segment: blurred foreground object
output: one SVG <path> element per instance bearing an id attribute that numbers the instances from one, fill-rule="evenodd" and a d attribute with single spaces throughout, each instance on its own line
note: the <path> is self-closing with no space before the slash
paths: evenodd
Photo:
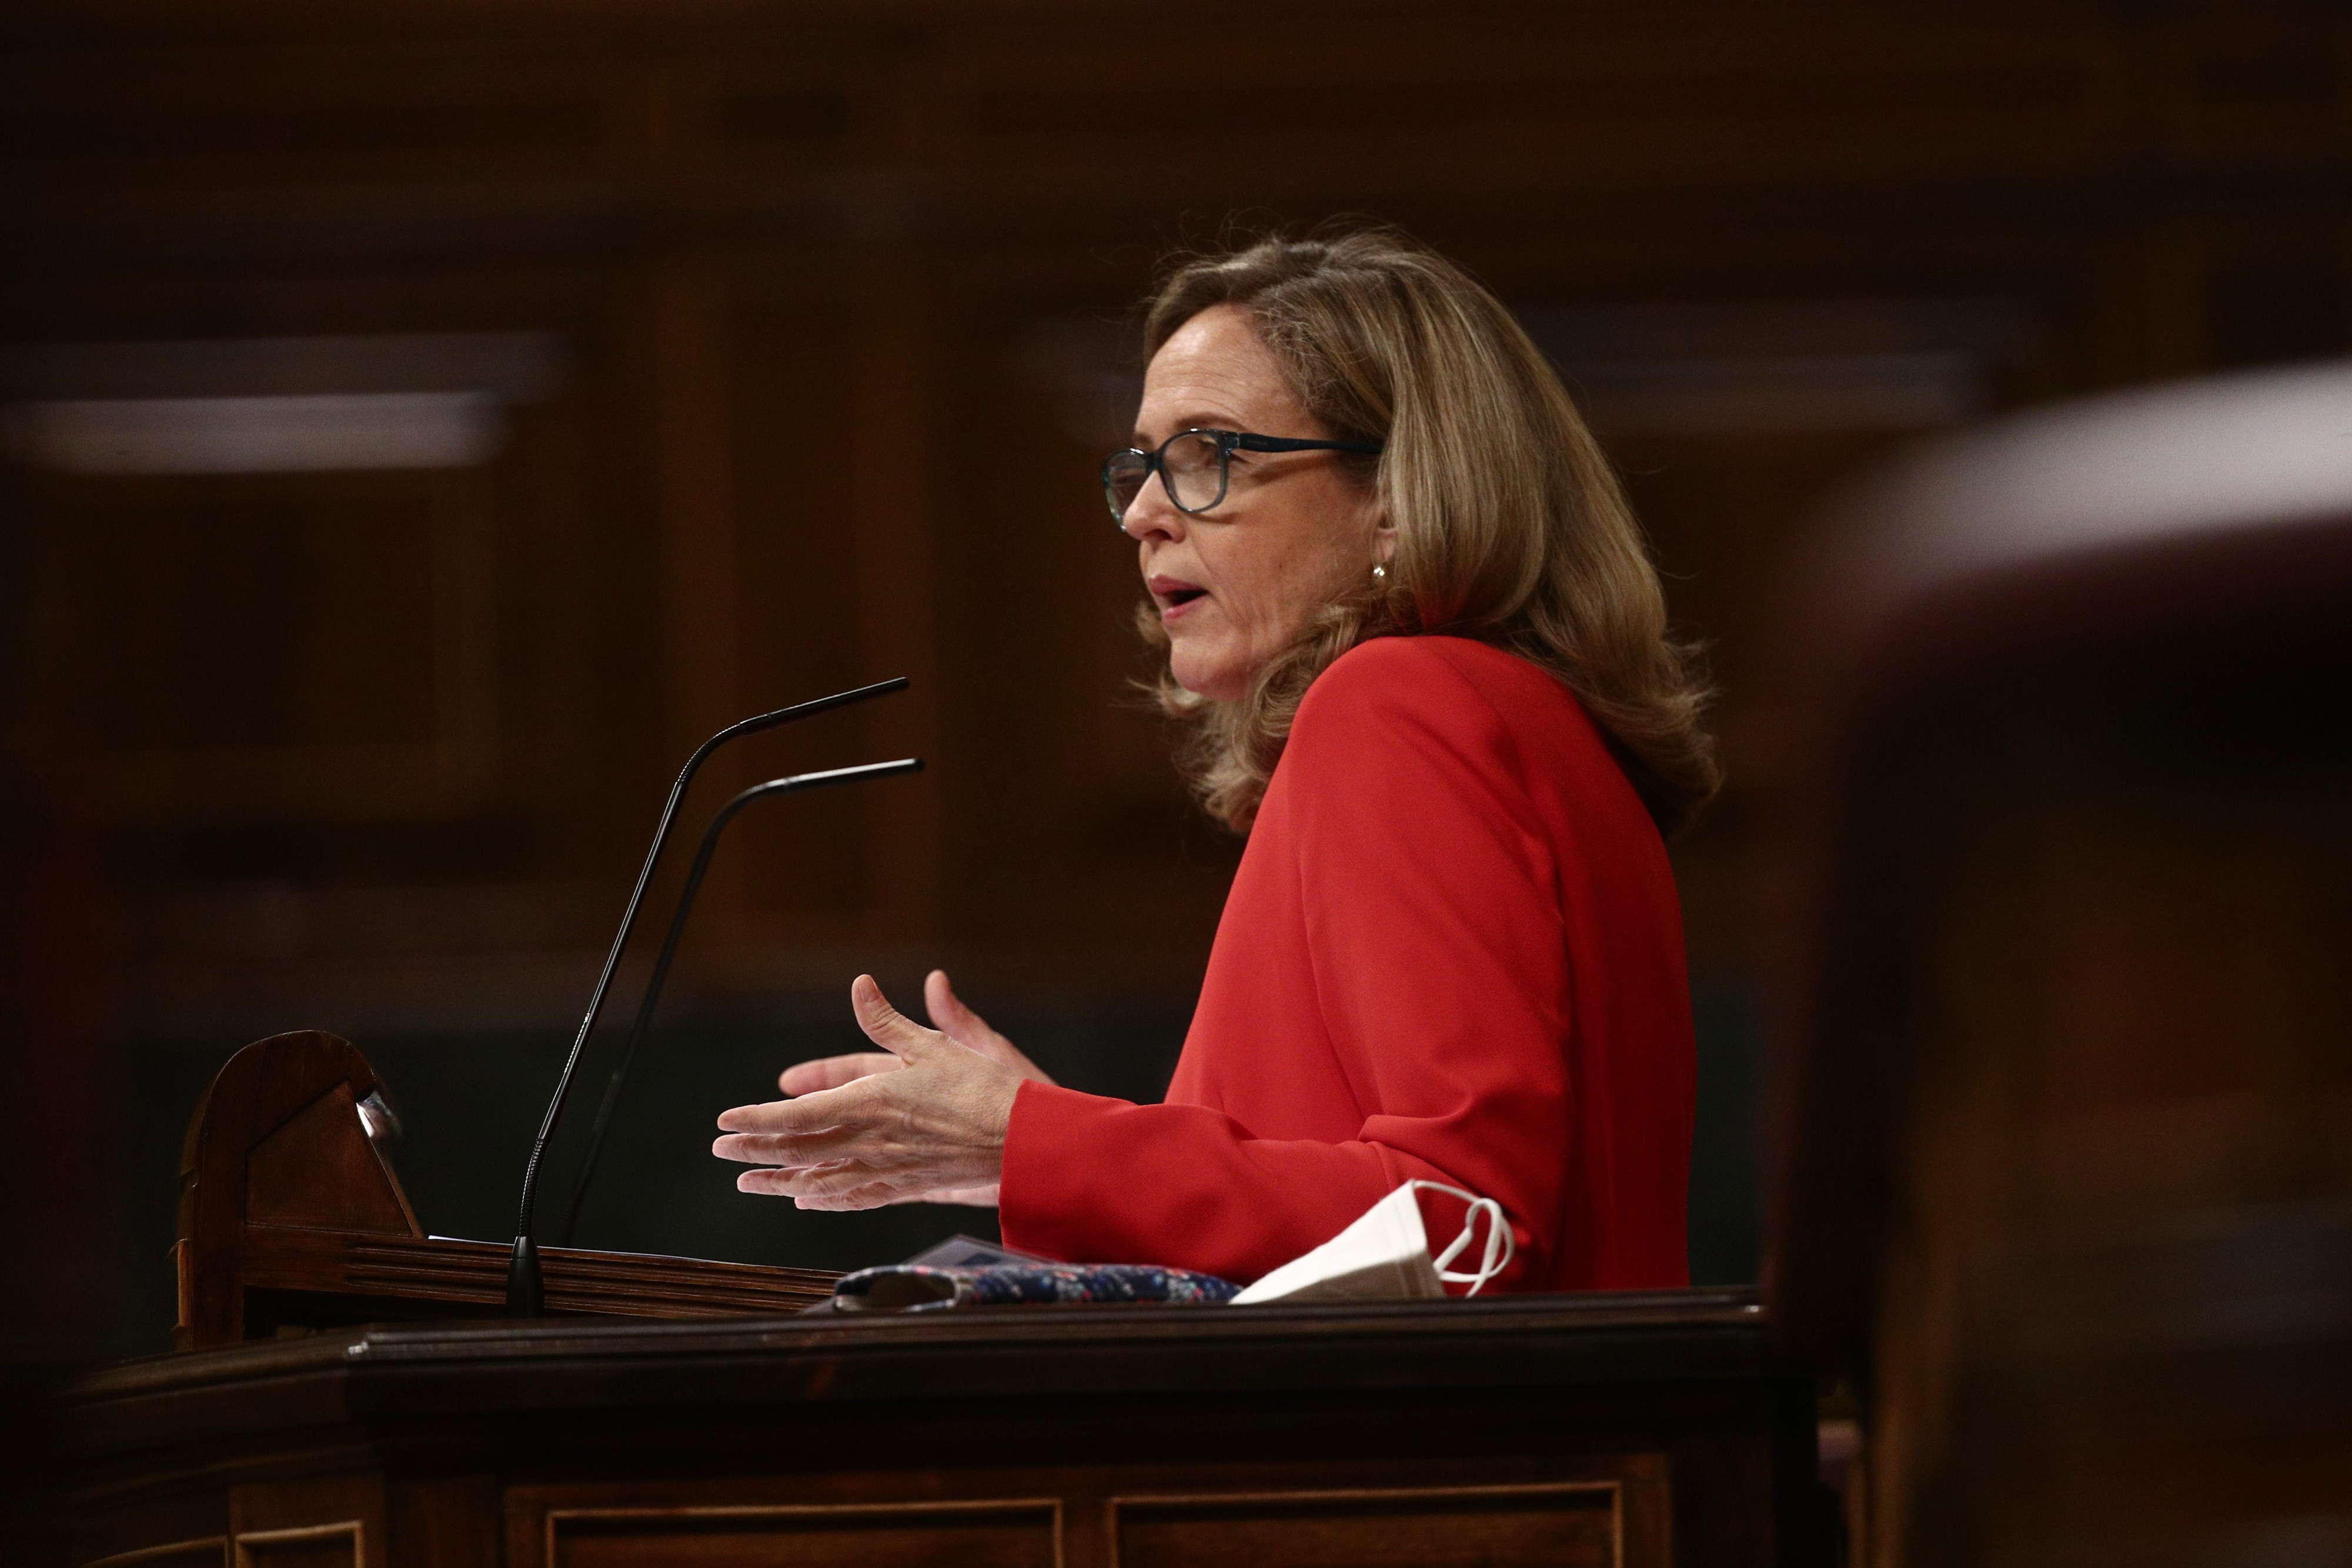
<path id="1" fill-rule="evenodd" d="M 2352 365 L 2332 364 L 2137 392 L 2010 422 L 1931 449 L 1848 499 L 1832 548 L 1787 608 L 1790 736 L 1777 1034 L 1771 1312 L 1788 1347 L 1848 1372 L 1865 1396 L 1869 1517 L 1860 1548 L 1872 1564 L 2312 1563 L 2352 1559 Z"/>

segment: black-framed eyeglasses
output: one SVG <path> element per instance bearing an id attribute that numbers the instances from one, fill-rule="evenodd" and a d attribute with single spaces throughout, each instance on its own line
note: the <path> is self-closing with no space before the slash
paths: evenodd
<path id="1" fill-rule="evenodd" d="M 1208 512 L 1225 499 L 1234 452 L 1277 453 L 1328 451 L 1372 455 L 1382 453 L 1383 444 L 1284 438 L 1248 433 L 1203 428 L 1187 430 L 1169 438 L 1155 452 L 1131 448 L 1112 453 L 1103 463 L 1100 477 L 1115 525 L 1124 528 L 1124 516 L 1153 473 L 1158 472 L 1171 503 L 1189 515 Z"/>

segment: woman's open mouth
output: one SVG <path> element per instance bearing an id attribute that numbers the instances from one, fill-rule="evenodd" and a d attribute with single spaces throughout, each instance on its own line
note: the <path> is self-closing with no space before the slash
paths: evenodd
<path id="1" fill-rule="evenodd" d="M 1209 598 L 1208 591 L 1192 584 L 1171 579 L 1153 578 L 1146 584 L 1159 606 L 1163 622 L 1172 620 L 1183 614 L 1193 605 Z"/>

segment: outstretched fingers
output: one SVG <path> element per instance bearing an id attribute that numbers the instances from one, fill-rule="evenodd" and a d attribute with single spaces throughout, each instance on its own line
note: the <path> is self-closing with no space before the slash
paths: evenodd
<path id="1" fill-rule="evenodd" d="M 928 1012 L 937 1029 L 957 1043 L 1011 1068 L 1024 1077 L 1048 1083 L 1054 1081 L 1013 1042 L 962 1001 L 955 992 L 946 971 L 934 969 L 926 978 L 925 998 Z"/>
<path id="2" fill-rule="evenodd" d="M 811 1193 L 795 1195 L 795 1206 L 803 1210 L 840 1212 L 859 1211 L 883 1207 L 902 1200 L 898 1188 L 888 1183 L 876 1182 L 838 1193 Z"/>
<path id="3" fill-rule="evenodd" d="M 742 1163 L 781 1166 L 801 1166 L 839 1155 L 864 1133 L 864 1118 L 856 1113 L 864 1092 L 837 1089 L 796 1099 L 735 1107 L 721 1113 L 716 1121 L 722 1134 L 711 1145 L 716 1156 Z"/>
<path id="4" fill-rule="evenodd" d="M 864 1090 L 853 1094 L 844 1091 L 834 1091 L 785 1101 L 776 1101 L 733 1107 L 720 1113 L 716 1124 L 726 1133 L 797 1135 L 823 1133 L 857 1121 L 856 1103 L 866 1097 Z"/>
<path id="5" fill-rule="evenodd" d="M 779 1089 L 789 1096 L 800 1096 L 835 1088 L 875 1074 L 893 1071 L 904 1065 L 898 1057 L 887 1052 L 858 1052 L 804 1061 L 785 1070 L 779 1077 Z"/>
<path id="6" fill-rule="evenodd" d="M 955 992 L 945 970 L 934 969 L 928 974 L 924 985 L 926 1009 L 936 1029 L 968 1047 L 980 1050 L 982 1040 L 994 1032 Z"/>
<path id="7" fill-rule="evenodd" d="M 851 993 L 853 1011 L 869 1039 L 906 1064 L 912 1064 L 929 1054 L 943 1039 L 938 1032 L 914 1023 L 890 1004 L 871 975 L 860 975 L 853 984 Z"/>
<path id="8" fill-rule="evenodd" d="M 842 1159 L 798 1168 L 750 1170 L 738 1176 L 738 1189 L 748 1193 L 791 1197 L 803 1209 L 839 1211 L 862 1210 L 884 1206 L 898 1200 L 912 1188 L 906 1178 L 882 1176 L 862 1159 Z"/>
<path id="9" fill-rule="evenodd" d="M 833 1131 L 810 1134 L 785 1136 L 753 1134 L 727 1134 L 714 1140 L 711 1152 L 718 1157 L 742 1164 L 800 1169 L 827 1159 L 841 1157 L 856 1134 Z"/>
<path id="10" fill-rule="evenodd" d="M 972 1019 L 990 1044 L 977 1051 L 911 1020 L 893 1008 L 871 976 L 859 976 L 852 988 L 852 1005 L 860 1026 L 880 1051 L 796 1065 L 779 1079 L 792 1099 L 730 1109 L 720 1115 L 714 1155 L 761 1168 L 739 1175 L 740 1190 L 792 1197 L 803 1207 L 867 1208 L 928 1193 L 958 1194 L 961 1201 L 980 1201 L 1000 1174 L 1004 1134 L 1020 1075 L 1035 1073 L 1011 1046 Z M 969 1017 L 949 993 L 947 1017 Z"/>

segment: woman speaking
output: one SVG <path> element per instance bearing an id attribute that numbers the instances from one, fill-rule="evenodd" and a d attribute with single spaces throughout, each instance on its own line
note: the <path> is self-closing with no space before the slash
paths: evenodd
<path id="1" fill-rule="evenodd" d="M 1248 836 L 1166 1103 L 1145 1106 L 1059 1088 L 930 975 L 928 1030 L 895 1011 L 869 976 L 852 986 L 856 1018 L 881 1051 L 803 1063 L 782 1075 L 786 1100 L 725 1112 L 715 1153 L 753 1166 L 738 1186 L 834 1210 L 914 1200 L 997 1203 L 1007 1244 L 1061 1260 L 1176 1265 L 1245 1282 L 1323 1243 L 1404 1181 L 1435 1180 L 1497 1201 L 1517 1244 L 1502 1288 L 1545 1291 L 1681 1284 L 1695 1061 L 1678 904 L 1663 839 L 1717 783 L 1696 682 L 1666 631 L 1661 589 L 1621 490 L 1554 372 L 1496 298 L 1444 259 L 1385 231 L 1358 231 L 1192 260 L 1171 275 L 1148 315 L 1149 364 L 1134 443 L 1102 467 L 1110 516 L 1138 550 L 1148 636 L 1167 653 L 1161 702 L 1190 728 L 1182 759 L 1208 810 Z"/>

